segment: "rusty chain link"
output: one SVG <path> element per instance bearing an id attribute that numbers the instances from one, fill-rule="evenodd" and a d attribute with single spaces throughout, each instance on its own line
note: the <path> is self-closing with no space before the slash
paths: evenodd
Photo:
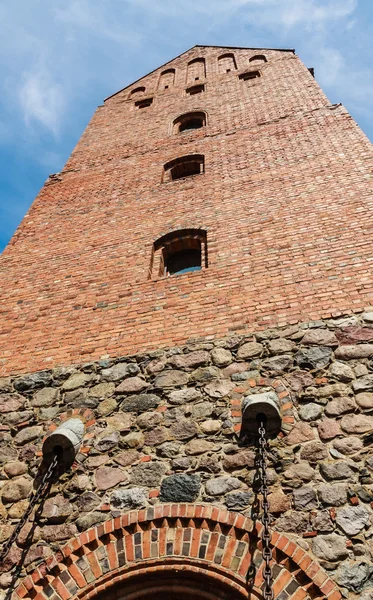
<path id="1" fill-rule="evenodd" d="M 267 443 L 266 432 L 263 420 L 260 420 L 258 429 L 259 439 L 259 461 L 258 465 L 260 470 L 260 476 L 261 484 L 260 491 L 262 495 L 262 505 L 263 513 L 261 519 L 263 525 L 262 538 L 262 556 L 265 563 L 263 569 L 264 589 L 263 591 L 265 600 L 274 600 L 273 583 L 273 578 L 271 565 L 272 555 L 272 551 L 270 547 L 271 535 L 269 527 L 270 523 L 269 505 L 268 498 L 267 463 Z"/>
<path id="2" fill-rule="evenodd" d="M 55 470 L 58 464 L 58 456 L 56 454 L 44 474 L 42 478 L 39 486 L 35 492 L 31 497 L 29 505 L 25 513 L 8 540 L 3 546 L 0 552 L 0 564 L 3 563 L 12 546 L 16 541 L 21 530 L 28 520 L 36 504 L 41 500 L 48 488 Z"/>

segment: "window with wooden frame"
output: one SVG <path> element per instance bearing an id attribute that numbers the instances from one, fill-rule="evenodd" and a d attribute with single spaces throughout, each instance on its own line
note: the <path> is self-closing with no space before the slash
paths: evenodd
<path id="1" fill-rule="evenodd" d="M 174 133 L 182 133 L 182 132 L 196 129 L 200 129 L 206 125 L 206 114 L 201 111 L 197 112 L 190 112 L 179 116 L 173 123 L 173 129 Z"/>
<path id="2" fill-rule="evenodd" d="M 192 155 L 188 155 L 177 158 L 169 162 L 164 165 L 163 182 L 168 182 L 187 177 L 204 173 L 204 155 L 194 154 Z"/>
<path id="3" fill-rule="evenodd" d="M 166 277 L 203 270 L 208 267 L 207 244 L 207 235 L 205 230 L 199 229 L 184 229 L 169 233 L 161 237 L 154 243 L 150 271 L 150 278 L 155 279 L 162 277 Z"/>

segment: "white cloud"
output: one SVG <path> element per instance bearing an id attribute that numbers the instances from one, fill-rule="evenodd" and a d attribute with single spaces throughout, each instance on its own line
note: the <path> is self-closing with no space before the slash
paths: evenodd
<path id="1" fill-rule="evenodd" d="M 33 122 L 37 122 L 41 124 L 55 135 L 57 135 L 59 130 L 59 124 L 65 108 L 65 100 L 63 87 L 53 79 L 53 77 L 44 69 L 40 68 L 23 74 L 23 81 L 19 90 L 19 98 L 23 111 L 23 115 L 27 125 L 32 126 Z"/>

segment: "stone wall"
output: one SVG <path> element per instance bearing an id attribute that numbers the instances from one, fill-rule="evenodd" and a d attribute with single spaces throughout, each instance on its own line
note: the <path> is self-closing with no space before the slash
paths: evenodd
<path id="1" fill-rule="evenodd" d="M 23 573 L 30 571 L 66 540 L 96 524 L 120 515 L 129 510 L 170 502 L 210 503 L 249 515 L 254 498 L 255 444 L 240 437 L 240 407 L 245 396 L 274 390 L 282 404 L 284 427 L 278 437 L 270 441 L 269 463 L 270 501 L 274 529 L 286 533 L 311 554 L 339 585 L 346 598 L 373 598 L 372 480 L 373 466 L 373 311 L 361 315 L 264 331 L 254 336 L 238 336 L 114 360 L 106 360 L 0 380 L 0 452 L 1 468 L 0 541 L 5 542 L 24 512 L 34 485 L 40 478 L 42 439 L 59 424 L 72 416 L 82 419 L 85 424 L 85 438 L 73 468 L 54 483 L 44 506 L 42 516 L 32 534 L 32 542 L 23 564 Z M 31 524 L 23 529 L 5 564 L 0 580 L 3 591 L 10 585 L 12 568 L 20 559 Z"/>

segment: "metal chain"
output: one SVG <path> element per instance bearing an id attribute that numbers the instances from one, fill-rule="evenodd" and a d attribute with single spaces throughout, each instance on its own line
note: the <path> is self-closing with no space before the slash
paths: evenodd
<path id="1" fill-rule="evenodd" d="M 21 530 L 26 523 L 35 506 L 43 496 L 48 488 L 55 470 L 58 464 L 58 456 L 55 455 L 50 465 L 49 465 L 42 478 L 39 486 L 35 492 L 31 497 L 29 505 L 26 511 L 11 536 L 3 547 L 0 552 L 0 565 L 4 561 L 12 546 L 16 541 Z"/>
<path id="2" fill-rule="evenodd" d="M 262 506 L 263 512 L 261 520 L 263 525 L 262 538 L 262 556 L 265 563 L 263 570 L 264 588 L 264 600 L 274 600 L 273 583 L 273 578 L 271 565 L 272 555 L 272 551 L 270 547 L 271 535 L 269 527 L 270 523 L 269 505 L 268 498 L 267 463 L 267 445 L 266 432 L 263 421 L 260 421 L 258 429 L 259 439 L 259 466 L 261 478 L 261 484 L 260 491 L 262 495 Z"/>

